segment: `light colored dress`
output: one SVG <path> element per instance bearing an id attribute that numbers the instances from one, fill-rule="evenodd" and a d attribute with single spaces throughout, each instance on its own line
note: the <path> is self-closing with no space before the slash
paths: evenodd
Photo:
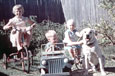
<path id="1" fill-rule="evenodd" d="M 14 17 L 8 21 L 12 23 L 9 25 L 13 27 L 12 28 L 10 35 L 10 40 L 12 44 L 13 47 L 17 47 L 17 49 L 20 49 L 20 46 L 17 45 L 17 34 L 18 32 L 22 33 L 26 33 L 26 37 L 24 37 L 25 41 L 25 45 L 26 43 L 28 47 L 29 46 L 29 42 L 27 42 L 31 39 L 32 34 L 31 29 L 32 29 L 28 22 L 29 19 L 27 17 L 23 17 L 19 20 L 18 18 Z M 28 38 L 29 40 L 27 40 Z"/>

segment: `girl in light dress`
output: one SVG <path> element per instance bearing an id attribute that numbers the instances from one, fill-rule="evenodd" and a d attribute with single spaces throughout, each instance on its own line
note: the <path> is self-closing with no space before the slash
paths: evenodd
<path id="1" fill-rule="evenodd" d="M 29 18 L 22 16 L 24 12 L 24 9 L 22 5 L 18 4 L 14 6 L 12 11 L 15 16 L 9 20 L 9 22 L 2 28 L 5 30 L 12 28 L 10 29 L 12 29 L 10 35 L 10 40 L 12 44 L 13 47 L 17 47 L 17 50 L 20 51 L 21 50 L 23 46 L 25 46 L 29 47 L 30 42 L 32 35 L 32 30 L 35 25 L 36 24 L 29 19 Z M 22 35 L 24 39 L 24 44 L 22 44 Z"/>

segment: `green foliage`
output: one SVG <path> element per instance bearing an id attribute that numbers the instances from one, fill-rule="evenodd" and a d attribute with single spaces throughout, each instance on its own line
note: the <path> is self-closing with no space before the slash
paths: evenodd
<path id="1" fill-rule="evenodd" d="M 36 52 L 39 52 L 41 44 L 47 43 L 47 38 L 46 40 L 45 35 L 46 31 L 51 30 L 55 30 L 57 33 L 60 40 L 64 39 L 63 38 L 63 36 L 65 29 L 63 24 L 55 23 L 52 22 L 48 20 L 44 20 L 43 22 L 39 23 L 36 22 L 36 16 L 30 16 L 30 19 L 36 23 L 37 24 L 33 30 L 33 35 L 30 46 L 30 49 Z M 6 23 L 2 22 L 0 24 L 0 36 L 2 39 L 3 40 L 5 38 L 10 39 L 8 38 L 9 36 L 10 31 L 8 30 L 9 31 L 5 31 L 4 32 L 3 27 L 5 24 Z M 7 43 L 5 43 L 5 45 L 11 43 L 9 42 Z M 6 46 L 4 47 L 8 47 L 10 46 Z M 0 44 L 3 45 L 3 43 Z M 2 48 L 1 50 L 3 50 Z"/>
<path id="2" fill-rule="evenodd" d="M 95 27 L 95 28 L 97 31 L 98 32 L 101 34 L 102 38 L 100 38 L 101 43 L 105 44 L 103 45 L 110 44 L 114 45 L 115 43 L 115 25 L 114 27 L 115 23 L 115 1 L 113 0 L 102 0 L 100 4 L 100 8 L 101 7 L 106 10 L 107 10 L 109 17 L 108 15 L 109 19 L 108 17 L 109 20 L 105 20 L 103 19 L 99 22 L 101 23 L 96 24 Z"/>
<path id="3" fill-rule="evenodd" d="M 103 0 L 101 1 L 99 6 L 103 8 L 108 10 L 112 8 L 114 5 L 115 0 L 114 2 L 114 0 Z"/>
<path id="4" fill-rule="evenodd" d="M 84 23 L 84 25 L 89 27 L 93 29 L 95 29 L 95 31 L 97 35 L 97 40 L 98 38 L 99 44 L 100 44 L 104 46 L 113 45 L 115 45 L 115 29 L 114 24 L 113 24 L 110 22 L 103 19 L 99 21 L 101 22 L 96 24 Z"/>
<path id="5" fill-rule="evenodd" d="M 1 23 L 0 21 L 0 36 L 4 36 L 10 34 L 8 33 L 7 32 L 3 30 L 3 25 L 4 27 L 5 23 L 3 20 Z"/>
<path id="6" fill-rule="evenodd" d="M 93 24 L 88 23 L 84 23 L 85 26 L 89 26 L 91 28 L 95 29 L 98 34 L 97 36 L 100 44 L 104 45 L 105 46 L 111 45 L 115 45 L 115 25 L 114 27 L 115 23 L 115 1 L 113 0 L 102 0 L 99 6 L 104 9 L 107 10 L 108 14 L 108 20 L 102 19 L 101 19 L 99 23 L 95 24 L 91 25 Z"/>
<path id="7" fill-rule="evenodd" d="M 105 45 L 107 44 L 111 44 L 114 45 L 115 43 L 115 30 L 112 25 L 108 22 L 104 20 L 100 20 L 102 21 L 100 23 L 95 25 L 95 28 L 97 32 L 101 35 L 100 42 Z"/>
<path id="8" fill-rule="evenodd" d="M 93 24 L 92 24 L 85 22 L 83 23 L 83 27 L 86 27 L 87 26 L 93 29 L 95 29 L 98 35 L 97 36 L 100 44 L 104 45 L 105 46 L 111 45 L 115 45 L 115 0 L 102 0 L 99 5 L 99 7 L 100 7 L 106 10 L 108 14 L 108 19 L 101 19 L 99 23 Z"/>
<path id="9" fill-rule="evenodd" d="M 114 55 L 115 53 L 115 46 L 105 46 L 107 47 L 102 47 L 102 51 L 103 49 L 104 54 L 110 55 Z"/>
<path id="10" fill-rule="evenodd" d="M 107 10 L 107 11 L 109 15 L 109 18 L 110 16 L 112 20 L 115 21 L 115 0 L 103 0 L 101 1 L 99 6 L 106 10 Z"/>

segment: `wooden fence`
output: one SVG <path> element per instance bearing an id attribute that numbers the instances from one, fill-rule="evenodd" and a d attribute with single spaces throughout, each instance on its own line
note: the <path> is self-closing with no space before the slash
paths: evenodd
<path id="1" fill-rule="evenodd" d="M 82 26 L 83 21 L 84 22 L 88 22 L 92 24 L 94 24 L 100 22 L 100 20 L 101 18 L 108 19 L 108 16 L 107 11 L 100 7 L 99 8 L 100 1 L 103 1 L 101 0 L 61 0 L 62 5 L 65 19 L 66 20 L 73 18 L 75 20 L 78 27 L 78 28 L 81 27 L 81 28 L 85 26 Z"/>
<path id="2" fill-rule="evenodd" d="M 56 22 L 63 23 L 65 20 L 61 4 L 61 1 L 59 0 L 0 0 L 0 21 L 4 20 L 2 19 L 7 20 L 9 20 L 9 18 L 13 17 L 12 11 L 12 7 L 16 4 L 21 4 L 23 5 L 25 10 L 24 15 L 25 16 L 36 15 L 37 17 L 37 21 L 40 22 L 45 19 L 48 19 L 54 22 Z"/>
<path id="3" fill-rule="evenodd" d="M 3 19 L 7 20 L 12 17 L 13 17 L 12 11 L 12 7 L 16 4 L 22 4 L 24 6 L 25 10 L 25 11 L 24 15 L 27 16 L 32 15 L 36 15 L 37 17 L 37 21 L 40 22 L 45 19 L 48 19 L 54 22 L 64 23 L 66 21 L 71 18 L 75 19 L 76 25 L 79 27 L 77 28 L 82 27 L 83 27 L 82 24 L 83 22 L 87 22 L 92 23 L 92 24 L 97 23 L 99 22 L 101 18 L 108 19 L 108 15 L 106 11 L 103 9 L 98 7 L 99 4 L 101 0 L 0 0 L 0 21 L 4 20 Z"/>

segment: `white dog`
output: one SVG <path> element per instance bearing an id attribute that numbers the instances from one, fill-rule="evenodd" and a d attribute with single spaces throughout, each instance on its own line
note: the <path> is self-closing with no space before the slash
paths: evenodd
<path id="1" fill-rule="evenodd" d="M 81 32 L 83 39 L 81 40 L 82 46 L 82 52 L 85 58 L 84 61 L 85 59 L 84 64 L 85 62 L 85 67 L 86 71 L 85 69 L 85 75 L 89 74 L 88 73 L 89 68 L 93 69 L 92 70 L 92 71 L 96 71 L 96 65 L 100 64 L 99 65 L 99 68 L 101 72 L 102 75 L 106 75 L 105 71 L 104 70 L 105 59 L 104 56 L 103 56 L 98 44 L 97 40 L 95 36 L 95 31 L 93 29 L 89 28 L 86 28 L 81 31 Z"/>

